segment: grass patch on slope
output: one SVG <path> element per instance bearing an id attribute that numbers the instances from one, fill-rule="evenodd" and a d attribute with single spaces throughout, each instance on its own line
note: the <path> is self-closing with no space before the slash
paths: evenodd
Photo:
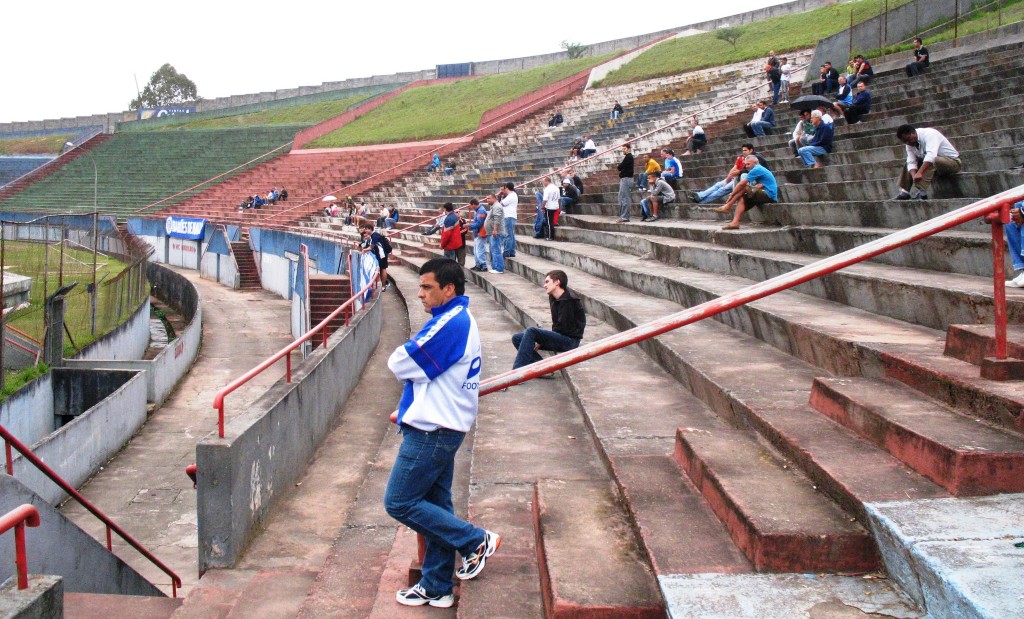
<path id="1" fill-rule="evenodd" d="M 230 128 L 282 125 L 314 125 L 341 114 L 369 97 L 363 95 L 343 99 L 302 104 L 289 107 L 213 118 L 199 119 L 178 124 L 152 128 L 156 131 Z"/>
<path id="2" fill-rule="evenodd" d="M 960 21 L 956 30 L 956 34 L 961 37 L 982 32 L 1024 20 L 1024 0 L 1013 0 L 1003 3 L 1001 11 L 993 9 L 978 13 Z M 954 39 L 954 29 L 951 23 L 948 28 L 937 33 L 924 36 L 925 46 Z M 913 49 L 913 42 L 908 42 L 903 44 L 888 46 L 882 50 L 875 50 L 870 54 L 874 56 L 883 55 Z M 937 26 L 940 24 L 933 24 L 929 29 Z M 908 54 L 908 62 L 913 59 Z"/>
<path id="3" fill-rule="evenodd" d="M 27 138 L 5 139 L 0 140 L 0 155 L 25 154 L 56 154 L 60 152 L 66 142 L 71 140 L 75 137 L 72 133 L 65 135 L 55 135 Z"/>
<path id="4" fill-rule="evenodd" d="M 527 70 L 499 74 L 416 88 L 406 91 L 363 116 L 307 145 L 306 148 L 333 148 L 358 145 L 403 142 L 464 135 L 476 129 L 484 112 L 497 106 L 603 62 L 614 56 L 614 53 L 565 61 Z"/>
<path id="5" fill-rule="evenodd" d="M 657 45 L 617 70 L 610 73 L 598 86 L 609 86 L 628 83 L 759 58 L 766 58 L 770 50 L 775 50 L 778 54 L 813 47 L 822 39 L 850 27 L 852 10 L 854 24 L 878 15 L 882 8 L 878 0 L 856 0 L 852 2 L 824 7 L 797 14 L 776 17 L 741 26 L 742 34 L 737 40 L 735 46 L 716 38 L 713 31 L 667 41 Z M 831 59 L 840 71 L 846 65 L 846 58 Z M 890 9 L 903 4 L 909 0 L 889 0 Z"/>

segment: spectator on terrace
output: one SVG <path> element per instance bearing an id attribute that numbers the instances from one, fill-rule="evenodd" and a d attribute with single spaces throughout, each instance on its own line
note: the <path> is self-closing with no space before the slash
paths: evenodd
<path id="1" fill-rule="evenodd" d="M 852 80 L 856 73 L 857 68 L 857 64 L 855 58 L 851 57 L 845 70 L 841 75 L 841 76 L 846 78 L 847 84 Z"/>
<path id="2" fill-rule="evenodd" d="M 821 164 L 815 158 L 826 155 L 832 151 L 834 131 L 834 125 L 827 124 L 822 121 L 822 114 L 817 110 L 812 112 L 811 121 L 815 128 L 813 136 L 807 145 L 799 148 L 798 153 L 803 160 L 805 167 L 821 168 Z"/>
<path id="3" fill-rule="evenodd" d="M 1004 228 L 1007 244 L 1007 248 L 1011 257 L 1015 276 L 1011 280 L 1006 282 L 1006 286 L 1018 288 L 1024 288 L 1024 202 L 1016 202 L 1010 212 L 1011 220 Z"/>
<path id="4" fill-rule="evenodd" d="M 553 270 L 546 274 L 543 285 L 548 297 L 552 323 L 551 331 L 537 327 L 531 327 L 512 336 L 512 342 L 518 351 L 512 369 L 517 369 L 541 361 L 542 357 L 538 353 L 543 350 L 558 353 L 576 349 L 582 339 L 586 325 L 586 315 L 582 301 L 567 285 L 567 274 L 560 270 Z M 546 374 L 538 378 L 554 378 L 554 374 Z"/>
<path id="5" fill-rule="evenodd" d="M 836 90 L 838 83 L 839 73 L 832 65 L 830 61 L 826 61 L 821 67 L 821 73 L 817 82 L 812 85 L 812 93 L 816 95 L 823 96 Z"/>
<path id="6" fill-rule="evenodd" d="M 344 223 L 346 225 L 355 225 L 358 223 L 357 218 L 357 207 L 353 204 L 348 204 L 344 209 L 345 214 Z"/>
<path id="7" fill-rule="evenodd" d="M 278 199 L 283 202 L 287 200 L 288 196 L 288 192 L 286 188 L 282 187 L 279 193 L 279 197 Z"/>
<path id="8" fill-rule="evenodd" d="M 867 86 L 867 82 L 861 81 L 857 83 L 857 91 L 853 98 L 852 102 L 843 112 L 848 124 L 857 124 L 864 116 L 870 112 L 871 102 L 871 94 Z"/>
<path id="9" fill-rule="evenodd" d="M 578 160 L 581 156 L 581 154 L 585 144 L 582 137 L 577 137 L 574 141 L 571 147 L 570 152 L 569 160 L 572 161 Z"/>
<path id="10" fill-rule="evenodd" d="M 631 144 L 623 144 L 622 148 L 623 158 L 617 167 L 619 178 L 619 185 L 618 198 L 620 210 L 618 222 L 621 223 L 629 222 L 631 213 L 631 194 L 633 187 L 633 177 L 635 172 L 634 165 L 634 158 L 631 152 Z"/>
<path id="11" fill-rule="evenodd" d="M 489 194 L 485 199 L 489 210 L 484 222 L 485 235 L 490 239 L 489 244 L 491 265 L 488 272 L 498 274 L 504 273 L 505 222 L 503 207 L 495 194 Z"/>
<path id="12" fill-rule="evenodd" d="M 253 208 L 259 208 L 263 206 L 265 202 L 264 198 L 258 194 L 253 195 Z"/>
<path id="13" fill-rule="evenodd" d="M 337 203 L 338 202 L 333 202 L 324 208 L 324 214 L 329 217 L 339 217 L 341 210 Z"/>
<path id="14" fill-rule="evenodd" d="M 364 223 L 360 225 L 360 234 L 362 239 L 360 246 L 367 252 L 372 254 L 378 261 L 380 282 L 384 291 L 390 287 L 390 283 L 387 272 L 388 264 L 388 255 L 391 253 L 390 244 L 383 235 L 376 232 L 372 223 Z"/>
<path id="15" fill-rule="evenodd" d="M 755 151 L 753 144 L 742 144 L 741 152 L 723 180 L 717 182 L 706 190 L 688 193 L 690 200 L 695 203 L 708 203 L 731 194 L 738 180 L 745 178 L 746 172 L 744 162 L 745 156 L 752 155 L 758 159 L 759 164 L 766 169 L 770 170 L 769 162 L 760 154 Z"/>
<path id="16" fill-rule="evenodd" d="M 671 185 L 676 182 L 682 177 L 683 173 L 681 162 L 675 156 L 673 149 L 664 148 L 661 152 L 664 159 L 663 171 L 660 175 Z"/>
<path id="17" fill-rule="evenodd" d="M 456 225 L 459 217 L 454 212 L 454 205 L 449 202 L 441 206 L 439 210 L 439 215 L 436 222 L 426 233 L 428 237 L 446 228 L 450 228 Z"/>
<path id="18" fill-rule="evenodd" d="M 563 123 L 564 121 L 563 117 L 559 111 L 556 111 L 550 119 L 548 123 L 548 127 L 555 127 Z"/>
<path id="19" fill-rule="evenodd" d="M 840 114 L 844 113 L 845 108 L 852 104 L 853 93 L 844 76 L 839 76 L 839 88 L 834 96 L 836 100 L 832 107 Z"/>
<path id="20" fill-rule="evenodd" d="M 766 131 L 775 127 L 775 117 L 774 110 L 763 101 L 758 101 L 754 107 L 754 113 L 752 117 L 751 122 L 744 126 L 744 130 L 748 137 L 762 137 L 766 135 Z"/>
<path id="21" fill-rule="evenodd" d="M 444 174 L 447 176 L 452 176 L 456 168 L 456 163 L 453 159 L 449 159 L 446 163 L 444 169 Z"/>
<path id="22" fill-rule="evenodd" d="M 780 87 L 781 87 L 781 64 L 773 49 L 767 60 L 765 70 L 766 76 L 769 81 L 769 90 L 772 94 L 772 104 L 774 105 L 778 103 Z"/>
<path id="23" fill-rule="evenodd" d="M 276 192 L 273 190 L 267 192 L 265 199 L 265 202 L 270 205 L 274 205 L 276 202 L 276 197 L 277 199 Z"/>
<path id="24" fill-rule="evenodd" d="M 550 241 L 555 239 L 554 229 L 557 224 L 557 219 L 559 211 L 560 199 L 560 193 L 558 187 L 555 186 L 550 177 L 545 176 L 543 181 L 544 183 L 544 189 L 541 198 L 544 211 L 545 220 L 543 226 L 546 229 L 544 238 Z"/>
<path id="25" fill-rule="evenodd" d="M 653 173 L 659 177 L 662 170 L 661 166 L 657 161 L 648 154 L 644 154 L 641 162 L 644 166 L 644 171 L 637 175 L 637 183 L 640 194 L 649 190 L 648 175 Z"/>
<path id="26" fill-rule="evenodd" d="M 573 168 L 571 180 L 578 190 L 580 197 L 584 194 L 584 184 L 582 179 L 579 175 L 578 170 L 574 169 Z"/>
<path id="27" fill-rule="evenodd" d="M 642 222 L 653 222 L 659 220 L 659 210 L 660 206 L 674 202 L 676 198 L 676 194 L 672 187 L 663 179 L 658 177 L 656 173 L 653 173 L 648 176 L 648 183 L 653 185 L 647 198 L 641 200 L 640 206 L 642 215 Z"/>
<path id="28" fill-rule="evenodd" d="M 899 180 L 900 191 L 895 200 L 906 200 L 914 197 L 924 200 L 928 199 L 927 192 L 935 175 L 947 176 L 959 173 L 961 169 L 960 154 L 942 133 L 937 130 L 929 128 L 917 128 L 905 123 L 897 129 L 897 137 L 905 146 L 907 156 L 906 163 Z"/>
<path id="29" fill-rule="evenodd" d="M 789 91 L 793 67 L 789 62 L 787 58 L 783 57 L 781 60 L 780 75 L 780 102 L 789 102 Z"/>
<path id="30" fill-rule="evenodd" d="M 454 226 L 444 227 L 442 231 L 440 245 L 444 253 L 444 257 L 454 260 L 462 266 L 465 254 L 464 248 L 465 244 L 462 236 L 461 225 L 461 220 L 456 214 Z M 454 214 L 454 207 L 453 203 L 449 202 L 444 205 L 445 211 Z"/>
<path id="31" fill-rule="evenodd" d="M 905 70 L 908 77 L 915 77 L 921 74 L 929 65 L 929 53 L 927 49 L 923 44 L 922 38 L 914 38 L 913 41 L 915 47 L 914 54 L 914 61 L 906 65 Z"/>
<path id="32" fill-rule="evenodd" d="M 484 225 L 487 214 L 487 207 L 479 203 L 477 199 L 474 198 L 470 200 L 470 207 L 474 215 L 473 219 L 468 226 L 469 231 L 473 234 L 474 244 L 474 253 L 475 265 L 472 270 L 479 272 L 486 272 L 488 269 L 488 242 Z"/>
<path id="33" fill-rule="evenodd" d="M 622 114 L 624 110 L 620 103 L 617 100 L 614 105 L 610 114 L 610 119 L 613 120 L 618 119 Z"/>
<path id="34" fill-rule="evenodd" d="M 578 202 L 580 195 L 578 190 L 569 178 L 565 178 L 561 181 L 560 196 L 560 212 L 568 212 L 569 207 L 574 205 Z"/>
<path id="35" fill-rule="evenodd" d="M 587 136 L 583 147 L 580 151 L 580 157 L 585 159 L 596 154 L 597 148 L 591 136 Z"/>
<path id="36" fill-rule="evenodd" d="M 503 209 L 505 220 L 505 244 L 503 257 L 507 258 L 516 256 L 515 234 L 515 227 L 517 223 L 519 198 L 515 190 L 515 184 L 510 181 L 505 184 L 499 191 L 498 195 Z"/>
<path id="37" fill-rule="evenodd" d="M 830 113 L 834 109 L 829 106 L 822 104 L 817 108 L 822 114 L 822 120 L 825 124 L 834 125 L 834 119 Z"/>
<path id="38" fill-rule="evenodd" d="M 702 152 L 707 143 L 707 137 L 697 118 L 696 117 L 691 120 L 691 134 L 686 145 L 686 149 L 681 156 L 689 156 L 692 154 Z"/>
<path id="39" fill-rule="evenodd" d="M 777 183 L 772 173 L 758 163 L 758 158 L 753 155 L 749 155 L 744 158 L 744 167 L 746 171 L 746 177 L 740 180 L 727 201 L 723 206 L 712 210 L 717 212 L 728 213 L 736 206 L 736 211 L 731 222 L 721 229 L 725 230 L 738 229 L 741 216 L 746 210 L 757 207 L 766 203 L 773 203 L 777 201 Z"/>
<path id="40" fill-rule="evenodd" d="M 811 110 L 802 110 L 796 125 L 792 133 L 792 138 L 788 143 L 795 157 L 799 158 L 798 148 L 807 145 L 814 133 L 814 126 L 811 120 Z"/>
<path id="41" fill-rule="evenodd" d="M 441 168 L 441 161 L 437 152 L 433 153 L 432 161 L 427 165 L 426 170 L 428 172 L 433 172 L 433 171 Z"/>
<path id="42" fill-rule="evenodd" d="M 874 75 L 873 69 L 868 61 L 862 56 L 862 55 L 855 56 L 855 63 L 856 71 L 853 77 L 849 82 L 851 88 L 856 88 L 857 84 L 862 83 L 869 83 Z"/>

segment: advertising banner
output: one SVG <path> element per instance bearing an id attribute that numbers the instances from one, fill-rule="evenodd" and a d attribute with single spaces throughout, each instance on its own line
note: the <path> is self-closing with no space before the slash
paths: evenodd
<path id="1" fill-rule="evenodd" d="M 205 233 L 206 220 L 202 219 L 170 216 L 166 218 L 165 227 L 165 231 L 167 236 L 184 239 L 195 240 L 203 240 Z"/>
<path id="2" fill-rule="evenodd" d="M 161 117 L 178 115 L 196 113 L 197 107 L 171 106 L 163 106 L 154 108 L 143 108 L 138 110 L 138 120 L 142 120 Z"/>

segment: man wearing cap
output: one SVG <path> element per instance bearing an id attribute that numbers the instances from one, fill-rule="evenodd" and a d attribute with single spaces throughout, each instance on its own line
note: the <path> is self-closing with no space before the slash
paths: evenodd
<path id="1" fill-rule="evenodd" d="M 570 178 L 567 177 L 562 179 L 560 193 L 560 209 L 563 213 L 568 211 L 568 207 L 574 205 L 579 199 L 579 192 L 575 185 L 572 182 Z"/>

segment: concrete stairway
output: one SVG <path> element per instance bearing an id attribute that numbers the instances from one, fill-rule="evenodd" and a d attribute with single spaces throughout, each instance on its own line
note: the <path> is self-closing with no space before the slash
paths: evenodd
<path id="1" fill-rule="evenodd" d="M 262 287 L 257 264 L 248 240 L 243 240 L 231 243 L 231 247 L 239 272 L 241 289 L 257 289 Z"/>
<path id="2" fill-rule="evenodd" d="M 348 275 L 326 275 L 318 274 L 309 276 L 309 297 L 311 326 L 319 324 L 335 310 L 352 296 L 351 281 Z M 345 325 L 347 312 L 333 319 L 324 330 L 326 338 Z M 322 340 L 318 338 L 313 340 L 314 348 L 320 345 Z"/>

